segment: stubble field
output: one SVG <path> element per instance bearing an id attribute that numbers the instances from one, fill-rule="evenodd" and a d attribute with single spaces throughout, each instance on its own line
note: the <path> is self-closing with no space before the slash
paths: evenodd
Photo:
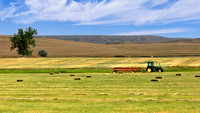
<path id="1" fill-rule="evenodd" d="M 154 58 L 146 57 L 131 57 L 123 58 L 107 57 L 109 58 L 103 57 L 70 57 L 66 58 L 0 58 L 0 69 L 22 69 L 26 68 L 31 69 L 35 68 L 39 69 L 64 68 L 104 68 L 123 67 L 146 67 L 148 61 L 153 61 L 158 62 L 165 67 L 182 66 L 199 67 L 200 65 L 200 57 L 158 57 Z"/>
<path id="2" fill-rule="evenodd" d="M 82 73 L 78 74 L 74 73 L 75 76 L 69 76 L 73 74 L 69 74 L 63 73 L 51 75 L 46 73 L 40 74 L 0 74 L 0 112 L 12 112 L 16 113 L 18 112 L 22 113 L 24 112 L 31 113 L 35 112 L 39 113 L 46 112 L 58 113 L 63 112 L 77 112 L 81 113 L 85 112 L 89 113 L 100 112 L 125 112 L 123 113 L 132 112 L 146 112 L 179 113 L 189 112 L 194 113 L 198 113 L 200 110 L 200 78 L 194 77 L 200 73 L 198 72 L 181 72 L 182 76 L 176 76 L 176 73 L 172 72 L 166 72 L 162 73 L 132 73 L 120 74 L 104 73 L 94 74 Z M 157 82 L 152 82 L 151 79 L 159 76 L 164 78 Z M 80 78 L 83 80 L 74 80 L 74 78 Z M 15 80 L 23 80 L 23 82 L 18 82 Z M 87 78 L 87 76 L 91 76 L 91 78 Z"/>

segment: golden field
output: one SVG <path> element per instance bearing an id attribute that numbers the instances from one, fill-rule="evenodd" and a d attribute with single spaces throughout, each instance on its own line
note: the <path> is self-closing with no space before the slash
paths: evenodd
<path id="1" fill-rule="evenodd" d="M 70 58 L 0 58 L 0 68 L 4 69 L 11 68 L 103 68 L 122 67 L 146 67 L 146 63 L 144 62 L 151 61 L 155 61 L 161 63 L 164 67 L 171 66 L 200 66 L 200 57 L 171 57 L 151 58 L 143 58 L 139 57 L 129 58 L 116 58 L 112 57 L 108 58 L 103 58 L 95 57 L 97 58 L 83 57 L 72 57 Z"/>

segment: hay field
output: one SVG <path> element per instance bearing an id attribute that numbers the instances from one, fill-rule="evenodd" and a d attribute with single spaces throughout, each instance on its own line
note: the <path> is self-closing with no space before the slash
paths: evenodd
<path id="1" fill-rule="evenodd" d="M 58 74 L 54 75 L 44 74 L 0 74 L 0 112 L 11 113 L 22 113 L 42 113 L 47 112 L 58 113 L 62 112 L 79 113 L 95 113 L 104 112 L 102 113 L 119 112 L 127 113 L 134 112 L 146 112 L 150 113 L 154 112 L 165 113 L 186 113 L 184 112 L 198 113 L 200 110 L 200 78 L 194 78 L 195 75 L 199 74 L 199 72 L 188 72 L 182 73 L 181 72 L 182 76 L 176 76 L 176 73 L 171 72 L 166 73 L 145 73 L 123 74 L 103 74 L 105 73 L 97 74 L 73 74 L 76 76 L 70 76 L 70 74 Z M 165 77 L 158 82 L 151 82 L 150 80 L 158 76 Z M 82 80 L 73 80 L 78 77 L 82 78 Z M 24 82 L 15 82 L 20 79 Z M 92 78 L 88 78 L 85 76 L 92 76 Z"/>
<path id="2" fill-rule="evenodd" d="M 171 57 L 151 58 L 143 58 L 139 57 L 129 58 L 98 58 L 100 57 L 95 58 L 91 58 L 87 57 L 86 58 L 82 57 L 72 57 L 70 58 L 0 58 L 0 69 L 15 69 L 34 68 L 42 69 L 49 68 L 104 68 L 123 67 L 146 67 L 147 64 L 144 62 L 151 61 L 156 61 L 160 63 L 165 67 L 172 66 L 200 66 L 200 57 Z"/>
<path id="3" fill-rule="evenodd" d="M 124 56 L 154 56 L 200 56 L 200 46 L 199 42 L 195 43 L 187 42 L 182 42 L 162 43 L 142 44 L 135 44 L 127 42 L 128 43 L 120 44 L 101 44 L 91 43 L 81 42 L 69 41 L 54 39 L 36 38 L 36 48 L 34 48 L 33 57 L 37 57 L 37 55 L 38 51 L 42 49 L 47 51 L 48 53 L 48 57 L 96 57 L 94 56 L 103 57 Z M 10 51 L 10 47 L 9 36 L 6 36 L 0 35 L 0 57 L 18 57 L 17 53 L 14 51 Z"/>

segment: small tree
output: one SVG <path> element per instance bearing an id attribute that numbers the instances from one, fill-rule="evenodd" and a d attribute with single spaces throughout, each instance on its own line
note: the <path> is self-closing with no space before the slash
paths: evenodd
<path id="1" fill-rule="evenodd" d="M 38 52 L 38 56 L 43 57 L 47 57 L 47 53 L 48 54 L 45 50 L 41 50 Z"/>
<path id="2" fill-rule="evenodd" d="M 33 49 L 32 51 L 30 45 L 32 45 L 32 47 L 35 47 L 36 43 L 35 45 L 35 41 L 34 37 L 38 34 L 36 29 L 32 29 L 31 27 L 28 28 L 27 29 L 26 27 L 25 32 L 22 28 L 18 29 L 18 33 L 16 35 L 15 33 L 13 37 L 10 37 L 11 46 L 10 49 L 11 51 L 17 48 L 17 51 L 19 55 L 24 55 L 22 56 L 28 55 L 26 56 L 32 55 Z"/>

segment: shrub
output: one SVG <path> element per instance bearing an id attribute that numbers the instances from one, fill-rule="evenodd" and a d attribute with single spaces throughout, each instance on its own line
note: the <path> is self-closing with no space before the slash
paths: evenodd
<path id="1" fill-rule="evenodd" d="M 38 52 L 38 56 L 43 57 L 47 57 L 47 53 L 48 54 L 45 50 L 41 50 Z"/>

